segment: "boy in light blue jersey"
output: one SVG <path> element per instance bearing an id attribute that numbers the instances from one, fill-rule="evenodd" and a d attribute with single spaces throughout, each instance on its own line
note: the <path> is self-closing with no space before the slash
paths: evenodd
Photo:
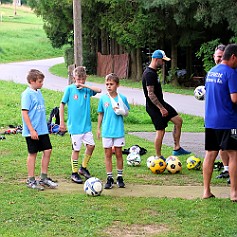
<path id="1" fill-rule="evenodd" d="M 86 69 L 82 66 L 78 66 L 73 72 L 75 83 L 70 85 L 66 87 L 60 106 L 60 131 L 66 131 L 66 126 L 64 122 L 64 108 L 67 103 L 68 109 L 68 117 L 67 124 L 68 130 L 71 136 L 72 146 L 71 164 L 72 168 L 72 173 L 71 177 L 72 181 L 79 184 L 83 183 L 83 182 L 79 174 L 83 175 L 87 179 L 91 177 L 89 172 L 87 168 L 88 163 L 92 155 L 93 151 L 95 147 L 95 143 L 93 138 L 91 122 L 90 109 L 90 97 L 95 95 L 101 92 L 101 89 L 94 86 L 91 86 L 85 83 L 87 75 L 86 74 Z M 78 162 L 79 154 L 81 147 L 82 143 L 86 146 L 86 150 L 82 164 L 78 171 Z"/>
<path id="2" fill-rule="evenodd" d="M 105 161 L 107 176 L 107 181 L 105 185 L 105 189 L 109 189 L 113 187 L 114 181 L 112 173 L 112 146 L 115 150 L 116 159 L 117 163 L 117 183 L 119 188 L 124 188 L 125 186 L 123 179 L 123 165 L 122 148 L 125 144 L 125 137 L 123 116 L 127 116 L 130 108 L 126 97 L 122 95 L 117 93 L 117 89 L 119 86 L 119 79 L 117 75 L 113 73 L 110 74 L 105 77 L 105 83 L 107 91 L 107 94 L 103 95 L 100 99 L 98 107 L 98 117 L 97 136 L 99 140 L 101 133 L 100 129 L 102 125 L 102 141 L 105 153 Z"/>
<path id="3" fill-rule="evenodd" d="M 44 100 L 42 94 L 40 90 L 42 88 L 44 79 L 44 74 L 36 69 L 31 69 L 27 76 L 27 80 L 30 86 L 21 94 L 21 105 L 23 126 L 22 137 L 23 135 L 26 139 L 27 146 L 28 150 L 27 165 L 28 172 L 27 187 L 43 191 L 45 186 L 51 188 L 55 188 L 59 185 L 47 176 L 50 159 L 52 148 L 52 146 L 50 141 L 46 118 Z M 43 152 L 41 165 L 41 169 L 40 180 L 35 180 L 35 168 L 37 153 L 41 151 Z"/>

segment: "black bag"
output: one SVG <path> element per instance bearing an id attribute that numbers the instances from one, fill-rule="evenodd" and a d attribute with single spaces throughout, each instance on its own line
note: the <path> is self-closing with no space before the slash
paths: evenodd
<path id="1" fill-rule="evenodd" d="M 146 154 L 147 153 L 147 149 L 144 148 L 139 146 L 140 145 L 133 145 L 139 147 L 140 149 L 140 150 L 139 154 L 142 155 Z M 128 149 L 124 149 L 122 152 L 122 154 L 127 154 L 128 156 L 130 148 L 126 148 Z"/>
<path id="2" fill-rule="evenodd" d="M 51 111 L 50 116 L 48 122 L 48 124 L 58 124 L 59 126 L 60 122 L 59 109 L 59 107 L 54 107 Z"/>

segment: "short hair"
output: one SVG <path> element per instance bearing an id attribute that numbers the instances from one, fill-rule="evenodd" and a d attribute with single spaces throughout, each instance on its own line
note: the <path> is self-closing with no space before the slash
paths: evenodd
<path id="1" fill-rule="evenodd" d="M 119 84 L 119 76 L 118 78 L 117 74 L 113 73 L 111 73 L 107 75 L 106 74 L 105 81 L 113 81 L 118 84 Z"/>
<path id="2" fill-rule="evenodd" d="M 80 66 L 76 67 L 73 71 L 73 75 L 74 79 L 76 76 L 81 77 L 85 77 L 86 75 L 86 67 L 82 66 Z"/>
<path id="3" fill-rule="evenodd" d="M 30 81 L 34 81 L 35 82 L 39 79 L 43 79 L 45 78 L 44 74 L 40 71 L 36 69 L 31 69 L 28 73 L 27 78 L 27 82 L 30 83 Z"/>
<path id="4" fill-rule="evenodd" d="M 225 60 L 229 60 L 232 55 L 235 55 L 237 58 L 237 44 L 228 44 L 225 49 L 222 59 Z"/>
<path id="5" fill-rule="evenodd" d="M 219 50 L 224 51 L 226 47 L 224 44 L 219 44 L 215 49 L 215 51 Z"/>

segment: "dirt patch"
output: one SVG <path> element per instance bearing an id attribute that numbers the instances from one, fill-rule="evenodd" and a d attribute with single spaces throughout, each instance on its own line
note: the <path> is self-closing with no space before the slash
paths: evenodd
<path id="1" fill-rule="evenodd" d="M 145 225 L 141 225 L 135 224 L 123 226 L 120 221 L 117 221 L 112 223 L 112 226 L 105 231 L 106 236 L 110 236 L 119 237 L 123 236 L 124 237 L 133 237 L 146 236 L 148 237 L 157 236 L 157 234 L 165 232 L 169 231 L 168 230 L 168 228 L 164 225 L 153 224 Z"/>
<path id="2" fill-rule="evenodd" d="M 176 198 L 191 199 L 202 198 L 203 186 L 174 186 L 152 185 L 130 184 L 126 183 L 126 188 L 122 189 L 117 187 L 116 185 L 111 189 L 107 190 L 103 190 L 102 195 L 108 196 L 129 197 L 145 197 Z M 69 181 L 63 180 L 58 180 L 59 186 L 57 189 L 46 189 L 45 191 L 49 192 L 58 193 L 84 193 L 83 185 L 73 183 Z M 215 187 L 217 186 L 211 188 L 216 197 L 221 198 L 229 198 L 230 188 L 226 186 L 227 187 Z"/>

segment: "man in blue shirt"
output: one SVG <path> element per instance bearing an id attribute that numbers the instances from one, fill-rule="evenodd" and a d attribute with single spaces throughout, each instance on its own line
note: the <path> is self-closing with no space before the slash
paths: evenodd
<path id="1" fill-rule="evenodd" d="M 237 138 L 236 134 L 237 124 L 237 72 L 233 69 L 237 68 L 237 44 L 229 44 L 224 51 L 222 62 L 211 69 L 207 74 L 205 88 L 206 86 L 205 105 L 205 147 L 206 153 L 203 165 L 203 170 L 204 188 L 203 199 L 213 197 L 215 196 L 211 193 L 210 185 L 213 169 L 214 162 L 220 149 L 227 152 L 229 159 L 229 172 L 231 183 L 230 200 L 237 202 Z"/>

